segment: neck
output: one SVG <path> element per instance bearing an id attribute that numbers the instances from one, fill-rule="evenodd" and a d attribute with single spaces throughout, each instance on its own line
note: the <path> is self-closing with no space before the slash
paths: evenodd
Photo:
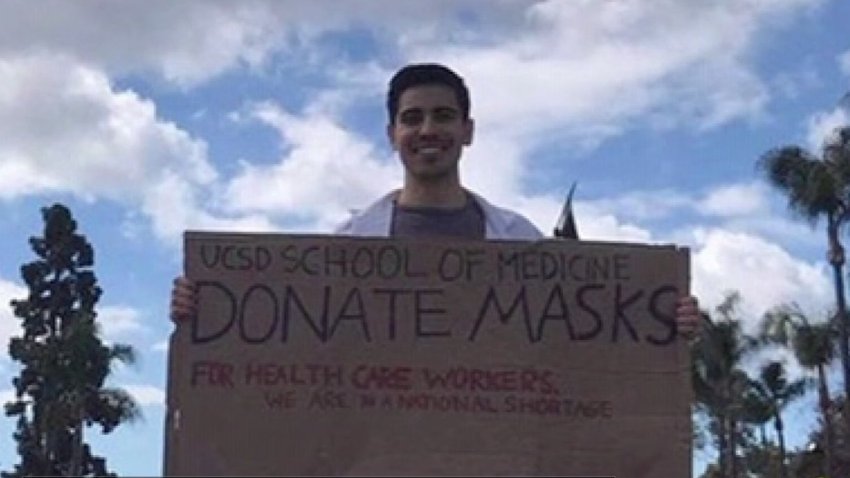
<path id="1" fill-rule="evenodd" d="M 467 201 L 467 194 L 458 181 L 441 181 L 424 183 L 420 181 L 412 181 L 407 179 L 397 199 L 398 204 L 405 206 L 416 206 L 437 207 L 456 208 L 463 207 Z"/>

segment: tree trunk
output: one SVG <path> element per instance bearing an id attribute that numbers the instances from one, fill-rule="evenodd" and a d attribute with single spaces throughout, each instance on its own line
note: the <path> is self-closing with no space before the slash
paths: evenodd
<path id="1" fill-rule="evenodd" d="M 843 268 L 845 261 L 844 249 L 840 242 L 837 219 L 830 217 L 828 226 L 829 252 L 829 260 L 833 268 L 837 306 L 837 316 L 839 332 L 839 350 L 842 364 L 845 396 L 850 398 L 850 338 L 848 338 L 848 318 L 843 277 Z M 850 412 L 843 415 L 845 428 L 850 431 Z"/>
<path id="2" fill-rule="evenodd" d="M 70 467 L 70 476 L 82 476 L 82 466 L 83 430 L 83 421 L 82 417 L 83 413 L 83 408 L 79 404 L 78 413 L 74 427 L 74 434 L 72 446 L 72 451 Z"/>
<path id="3" fill-rule="evenodd" d="M 35 474 L 48 475 L 50 474 L 47 464 L 49 462 L 47 436 L 47 427 L 45 421 L 45 414 L 43 409 L 43 405 L 39 403 L 35 403 L 33 407 L 33 440 L 38 454 L 39 464 L 42 468 L 39 470 L 30 471 Z"/>
<path id="4" fill-rule="evenodd" d="M 774 423 L 778 441 L 779 451 L 779 460 L 780 478 L 788 478 L 786 462 L 786 454 L 783 423 L 779 412 L 777 409 L 774 419 Z"/>
<path id="5" fill-rule="evenodd" d="M 717 432 L 718 462 L 719 468 L 722 476 L 728 478 L 728 458 L 729 454 L 728 449 L 728 421 L 725 414 L 719 414 L 717 418 L 718 429 Z"/>
<path id="6" fill-rule="evenodd" d="M 832 422 L 832 416 L 830 413 L 830 406 L 831 402 L 825 370 L 823 365 L 818 365 L 818 371 L 819 385 L 818 389 L 819 397 L 819 405 L 824 423 L 826 469 L 824 471 L 825 476 L 833 476 L 835 469 L 835 449 L 834 426 Z"/>
<path id="7" fill-rule="evenodd" d="M 729 434 L 729 442 L 728 449 L 729 455 L 728 459 L 729 469 L 729 478 L 738 478 L 737 441 L 738 443 L 738 420 L 734 417 L 730 415 L 728 428 Z"/>

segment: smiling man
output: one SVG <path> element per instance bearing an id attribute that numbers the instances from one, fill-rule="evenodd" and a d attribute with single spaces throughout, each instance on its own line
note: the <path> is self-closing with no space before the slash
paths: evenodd
<path id="1" fill-rule="evenodd" d="M 462 186 L 458 167 L 463 148 L 471 144 L 474 136 L 474 122 L 470 115 L 469 92 L 462 78 L 445 66 L 434 64 L 413 64 L 400 69 L 391 80 L 387 97 L 388 119 L 387 134 L 404 167 L 405 173 L 402 189 L 391 192 L 341 226 L 336 232 L 342 234 L 401 237 L 446 237 L 476 239 L 505 239 L 532 240 L 542 238 L 541 232 L 526 218 L 514 212 L 494 206 Z"/>

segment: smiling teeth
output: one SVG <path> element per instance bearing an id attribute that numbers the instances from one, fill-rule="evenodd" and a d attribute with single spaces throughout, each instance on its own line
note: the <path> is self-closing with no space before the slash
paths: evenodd
<path id="1" fill-rule="evenodd" d="M 436 154 L 440 152 L 440 148 L 434 147 L 429 147 L 427 148 L 421 148 L 420 147 L 419 152 L 423 154 Z"/>

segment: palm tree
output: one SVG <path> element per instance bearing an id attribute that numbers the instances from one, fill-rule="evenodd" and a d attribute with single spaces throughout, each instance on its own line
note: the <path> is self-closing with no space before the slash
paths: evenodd
<path id="1" fill-rule="evenodd" d="M 771 150 L 764 154 L 758 164 L 766 172 L 769 182 L 787 195 L 789 208 L 814 225 L 822 218 L 826 219 L 828 247 L 827 258 L 833 269 L 839 336 L 839 348 L 843 371 L 845 397 L 850 395 L 850 342 L 848 338 L 848 318 L 843 277 L 843 269 L 845 262 L 845 252 L 839 236 L 842 230 L 850 220 L 850 125 L 835 129 L 834 134 L 824 143 L 821 158 L 798 146 L 787 146 Z M 845 414 L 845 426 L 850 429 L 850 414 Z"/>
<path id="2" fill-rule="evenodd" d="M 758 441 L 751 439 L 743 446 L 743 460 L 745 467 L 748 472 L 757 476 L 780 476 L 778 464 L 779 460 L 778 446 L 767 438 L 766 426 L 773 418 L 772 409 L 770 400 L 764 398 L 754 390 L 751 381 L 750 388 L 746 393 L 744 398 L 743 419 L 747 424 L 758 428 L 759 432 Z"/>
<path id="3" fill-rule="evenodd" d="M 709 428 L 714 436 L 719 456 L 719 469 L 724 476 L 737 478 L 739 466 L 738 451 L 745 411 L 744 396 L 750 384 L 749 378 L 740 366 L 743 358 L 757 345 L 755 340 L 742 333 L 740 323 L 735 317 L 736 308 L 741 299 L 738 293 L 730 293 L 716 309 L 721 319 L 713 322 L 708 314 L 703 314 L 704 325 L 701 329 L 701 337 L 692 346 L 693 383 L 697 407 L 709 417 Z"/>
<path id="4" fill-rule="evenodd" d="M 812 323 L 797 305 L 782 305 L 768 312 L 763 319 L 761 335 L 763 340 L 791 347 L 799 364 L 806 370 L 816 370 L 818 379 L 818 400 L 824 426 L 825 450 L 827 470 L 834 470 L 835 444 L 835 429 L 830 411 L 831 400 L 826 373 L 826 369 L 835 357 L 834 339 L 836 334 L 833 326 L 828 322 Z"/>
<path id="5" fill-rule="evenodd" d="M 780 478 L 788 478 L 786 458 L 787 454 L 785 445 L 784 426 L 782 418 L 782 411 L 789 404 L 803 395 L 807 386 L 807 380 L 800 379 L 789 382 L 783 364 L 777 361 L 772 361 L 761 368 L 758 380 L 751 380 L 749 393 L 754 400 L 769 414 L 773 422 L 778 442 Z"/>

